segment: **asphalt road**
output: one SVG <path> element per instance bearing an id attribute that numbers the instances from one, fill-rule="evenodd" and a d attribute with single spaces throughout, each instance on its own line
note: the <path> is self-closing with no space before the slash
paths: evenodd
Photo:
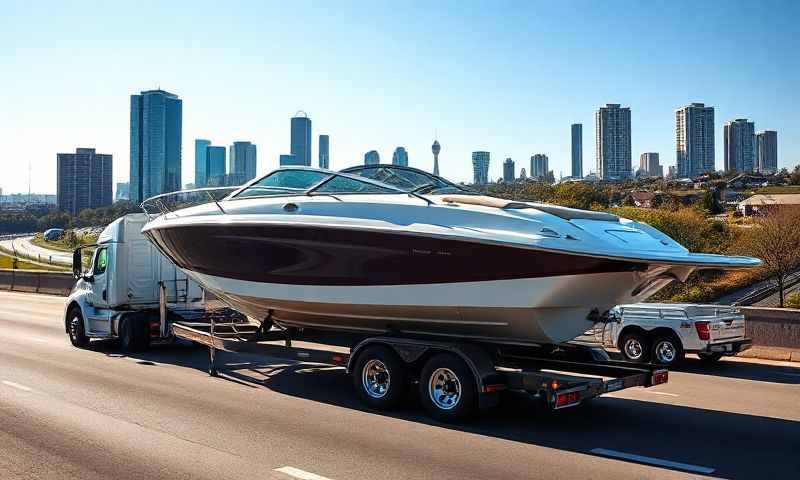
<path id="1" fill-rule="evenodd" d="M 37 259 L 42 262 L 63 265 L 72 265 L 72 253 L 47 249 L 31 243 L 32 236 L 21 237 L 10 239 L 0 240 L 0 246 L 9 251 L 15 251 L 26 257 Z"/>
<path id="2" fill-rule="evenodd" d="M 341 369 L 316 367 L 253 356 L 220 355 L 225 375 L 215 379 L 206 375 L 206 352 L 199 347 L 173 346 L 125 357 L 106 341 L 83 351 L 70 346 L 61 319 L 64 298 L 0 292 L 0 479 L 33 478 L 150 479 L 365 479 L 680 478 L 708 476 L 726 478 L 797 478 L 800 463 L 800 367 L 788 363 L 728 361 L 707 369 L 692 361 L 682 371 L 672 372 L 669 384 L 649 389 L 632 389 L 601 398 L 577 408 L 537 417 L 522 403 L 510 402 L 469 425 L 456 427 L 429 421 L 414 404 L 390 415 L 363 410 L 353 395 L 350 380 Z"/>

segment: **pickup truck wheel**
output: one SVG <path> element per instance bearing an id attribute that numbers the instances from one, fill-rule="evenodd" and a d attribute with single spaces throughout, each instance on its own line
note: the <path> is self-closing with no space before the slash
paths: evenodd
<path id="1" fill-rule="evenodd" d="M 86 337 L 83 319 L 79 309 L 74 308 L 68 312 L 68 334 L 72 345 L 78 348 L 85 348 L 89 346 L 90 340 L 87 335 Z"/>
<path id="2" fill-rule="evenodd" d="M 474 415 L 478 406 L 478 395 L 477 384 L 472 372 L 463 360 L 452 354 L 444 353 L 432 357 L 425 365 L 420 376 L 419 391 L 421 402 L 429 414 L 434 418 L 441 421 L 450 423 L 463 421 Z"/>
<path id="3" fill-rule="evenodd" d="M 653 343 L 653 349 L 652 356 L 654 363 L 666 366 L 671 366 L 680 363 L 685 355 L 680 340 L 673 335 L 666 335 L 655 339 Z"/>
<path id="4" fill-rule="evenodd" d="M 387 347 L 376 345 L 366 348 L 359 356 L 353 374 L 354 386 L 361 400 L 369 407 L 380 410 L 387 410 L 397 407 L 403 400 L 407 391 L 408 379 L 406 366 L 396 353 Z"/>
<path id="5" fill-rule="evenodd" d="M 722 353 L 718 352 L 708 352 L 710 353 L 702 352 L 698 352 L 697 354 L 700 360 L 705 363 L 714 363 L 718 361 L 723 357 Z"/>
<path id="6" fill-rule="evenodd" d="M 650 356 L 650 344 L 649 340 L 644 334 L 637 332 L 632 332 L 624 335 L 619 343 L 622 354 L 627 361 L 638 363 L 648 363 Z"/>

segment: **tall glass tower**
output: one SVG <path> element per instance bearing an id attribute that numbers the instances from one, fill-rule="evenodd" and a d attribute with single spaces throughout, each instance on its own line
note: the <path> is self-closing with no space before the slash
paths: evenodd
<path id="1" fill-rule="evenodd" d="M 485 151 L 476 151 L 472 153 L 472 158 L 474 178 L 474 184 L 484 184 L 488 183 L 488 174 L 490 159 L 490 153 Z"/>
<path id="2" fill-rule="evenodd" d="M 571 176 L 574 178 L 582 178 L 582 174 L 583 168 L 582 164 L 583 160 L 582 139 L 582 124 L 571 124 Z"/>
<path id="3" fill-rule="evenodd" d="M 306 112 L 299 111 L 291 119 L 290 153 L 296 157 L 300 165 L 311 166 L 311 150 L 312 134 L 311 121 Z"/>
<path id="4" fill-rule="evenodd" d="M 328 169 L 330 164 L 329 143 L 329 135 L 319 135 L 319 167 L 321 168 Z"/>
<path id="5" fill-rule="evenodd" d="M 211 144 L 210 140 L 200 139 L 195 139 L 195 178 L 194 182 L 196 187 L 199 188 L 205 187 L 208 183 L 208 148 Z"/>
<path id="6" fill-rule="evenodd" d="M 181 189 L 182 100 L 176 95 L 159 89 L 144 91 L 137 95 L 131 95 L 130 122 L 130 198 L 132 202 L 139 203 L 151 196 Z"/>
<path id="7" fill-rule="evenodd" d="M 408 166 L 408 156 L 407 152 L 404 147 L 400 146 L 395 149 L 393 154 L 392 161 L 392 165 Z"/>

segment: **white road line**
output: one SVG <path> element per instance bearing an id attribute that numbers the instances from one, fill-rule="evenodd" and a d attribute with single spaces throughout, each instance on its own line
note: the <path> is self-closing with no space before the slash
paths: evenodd
<path id="1" fill-rule="evenodd" d="M 692 472 L 707 474 L 713 473 L 716 470 L 713 468 L 688 464 L 650 457 L 633 454 L 600 448 L 591 449 L 591 453 L 608 457 L 625 459 L 641 463 L 648 464 Z"/>
<path id="2" fill-rule="evenodd" d="M 24 391 L 29 392 L 34 391 L 31 388 L 14 382 L 3 380 L 1 383 L 7 386 Z"/>
<path id="3" fill-rule="evenodd" d="M 307 472 L 303 470 L 289 466 L 279 467 L 273 470 L 279 472 L 301 480 L 332 480 L 330 479 L 313 473 Z"/>
<path id="4" fill-rule="evenodd" d="M 677 394 L 666 392 L 653 391 L 647 390 L 643 390 L 646 392 L 652 394 L 666 396 L 675 397 L 679 397 L 679 395 Z"/>

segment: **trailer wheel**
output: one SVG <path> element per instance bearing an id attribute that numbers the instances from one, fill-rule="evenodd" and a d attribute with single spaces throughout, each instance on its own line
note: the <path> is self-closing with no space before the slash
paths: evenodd
<path id="1" fill-rule="evenodd" d="M 354 386 L 361 400 L 369 407 L 380 410 L 387 410 L 397 407 L 405 397 L 408 383 L 408 376 L 405 364 L 394 351 L 384 346 L 375 345 L 367 348 L 359 355 L 353 374 Z"/>
<path id="2" fill-rule="evenodd" d="M 125 352 L 140 352 L 146 350 L 149 346 L 149 326 L 147 322 L 147 318 L 136 314 L 129 314 L 124 316 L 120 320 L 120 326 L 119 337 L 121 350 Z"/>
<path id="3" fill-rule="evenodd" d="M 702 362 L 709 364 L 718 362 L 722 357 L 722 353 L 718 352 L 698 352 L 697 354 L 699 358 Z"/>
<path id="4" fill-rule="evenodd" d="M 627 361 L 638 363 L 648 363 L 650 356 L 650 343 L 648 339 L 643 333 L 635 332 L 631 332 L 624 335 L 619 343 L 622 354 Z"/>
<path id="5" fill-rule="evenodd" d="M 673 335 L 664 335 L 666 336 L 657 337 L 653 343 L 653 348 L 652 357 L 654 362 L 661 365 L 668 366 L 676 365 L 684 359 L 685 355 L 682 345 L 679 339 Z"/>
<path id="6" fill-rule="evenodd" d="M 424 366 L 420 377 L 419 388 L 421 402 L 430 415 L 436 419 L 445 422 L 458 422 L 466 420 L 477 412 L 478 402 L 477 384 L 472 372 L 463 360 L 452 354 L 444 353 L 432 357 Z"/>
<path id="7" fill-rule="evenodd" d="M 72 345 L 78 348 L 85 348 L 89 346 L 90 341 L 89 337 L 85 334 L 85 329 L 83 319 L 79 308 L 72 308 L 68 314 L 68 334 Z"/>

